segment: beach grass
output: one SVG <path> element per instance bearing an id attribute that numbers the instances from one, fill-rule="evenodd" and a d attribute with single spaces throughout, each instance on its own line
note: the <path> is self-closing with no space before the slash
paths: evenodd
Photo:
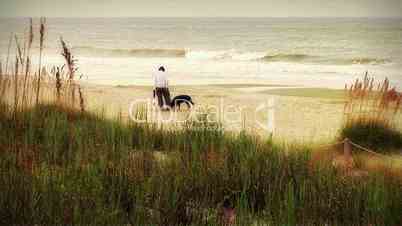
<path id="1" fill-rule="evenodd" d="M 381 81 L 377 84 L 374 77 L 370 77 L 367 72 L 362 80 L 358 79 L 349 86 L 345 86 L 345 91 L 347 100 L 344 107 L 345 121 L 344 125 L 341 131 L 341 138 L 348 138 L 366 147 L 382 152 L 386 152 L 392 150 L 400 150 L 402 147 L 402 134 L 400 130 L 399 123 L 402 99 L 402 94 L 397 92 L 395 87 L 392 87 L 388 79 Z"/>
<path id="2" fill-rule="evenodd" d="M 2 150 L 0 159 L 2 192 L 0 196 L 1 225 L 58 225 L 62 224 L 93 225 L 105 224 L 122 225 L 215 225 L 219 217 L 217 211 L 222 202 L 228 198 L 237 211 L 237 225 L 248 225 L 258 221 L 274 225 L 304 225 L 315 224 L 346 225 L 396 225 L 400 224 L 400 212 L 402 201 L 400 180 L 385 173 L 376 172 L 363 179 L 339 176 L 336 170 L 325 164 L 311 166 L 311 148 L 300 145 L 277 145 L 271 140 L 265 140 L 243 133 L 237 134 L 227 133 L 216 127 L 205 127 L 195 123 L 181 130 L 159 129 L 150 124 L 142 125 L 106 119 L 101 116 L 55 105 L 41 105 L 10 115 L 3 104 L 0 133 Z"/>

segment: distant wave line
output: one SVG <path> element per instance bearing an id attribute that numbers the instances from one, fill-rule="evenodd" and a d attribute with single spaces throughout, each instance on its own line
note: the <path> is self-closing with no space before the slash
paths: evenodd
<path id="1" fill-rule="evenodd" d="M 262 52 L 240 52 L 232 50 L 226 51 L 202 51 L 179 49 L 149 48 L 127 49 L 116 49 L 98 48 L 87 46 L 82 46 L 72 48 L 79 54 L 94 56 L 121 57 L 146 57 L 153 58 L 151 57 L 185 58 L 193 60 L 213 60 L 226 59 L 246 61 L 275 62 L 306 63 L 336 65 L 352 65 L 356 64 L 367 65 L 376 65 L 390 63 L 392 61 L 388 59 L 365 57 L 341 58 L 334 57 L 318 56 L 298 53 L 294 54 L 287 53 L 269 54 Z"/>
<path id="2" fill-rule="evenodd" d="M 79 54 L 98 55 L 108 56 L 115 57 L 167 57 L 185 57 L 186 53 L 185 49 L 159 49 L 155 48 L 155 49 L 151 48 L 135 49 L 116 49 L 98 48 L 86 46 L 79 47 L 74 47 L 73 50 L 76 50 Z"/>

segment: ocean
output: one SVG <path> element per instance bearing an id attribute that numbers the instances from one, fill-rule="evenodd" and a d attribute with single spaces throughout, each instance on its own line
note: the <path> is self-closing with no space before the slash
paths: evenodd
<path id="1" fill-rule="evenodd" d="M 78 61 L 79 73 L 84 75 L 83 80 L 90 83 L 113 85 L 152 85 L 152 74 L 160 65 L 164 65 L 168 71 L 171 85 L 218 84 L 269 84 L 314 87 L 339 88 L 359 77 L 367 71 L 378 79 L 388 78 L 397 88 L 402 89 L 402 19 L 336 18 L 48 18 L 44 62 L 47 66 L 64 64 L 61 54 L 60 36 L 72 47 L 72 53 Z M 0 58 L 5 62 L 11 32 L 21 39 L 28 30 L 29 22 L 28 18 L 1 18 L 0 23 Z M 38 42 L 36 34 L 33 54 L 33 62 L 37 62 Z M 39 30 L 38 19 L 34 19 L 35 30 Z"/>

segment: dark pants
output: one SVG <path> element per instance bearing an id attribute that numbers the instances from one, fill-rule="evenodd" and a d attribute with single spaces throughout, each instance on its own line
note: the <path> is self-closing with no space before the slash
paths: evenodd
<path id="1" fill-rule="evenodd" d="M 156 88 L 156 95 L 158 98 L 158 103 L 159 107 L 166 105 L 170 107 L 171 104 L 170 93 L 168 88 Z"/>

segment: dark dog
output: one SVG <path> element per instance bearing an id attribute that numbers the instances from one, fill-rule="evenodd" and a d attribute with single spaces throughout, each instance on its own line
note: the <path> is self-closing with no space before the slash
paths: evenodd
<path id="1" fill-rule="evenodd" d="M 181 104 L 186 104 L 188 108 L 191 108 L 194 104 L 191 97 L 188 95 L 179 95 L 175 97 L 174 97 L 171 103 L 171 108 L 173 108 L 173 109 L 177 107 L 180 111 L 180 109 Z"/>

